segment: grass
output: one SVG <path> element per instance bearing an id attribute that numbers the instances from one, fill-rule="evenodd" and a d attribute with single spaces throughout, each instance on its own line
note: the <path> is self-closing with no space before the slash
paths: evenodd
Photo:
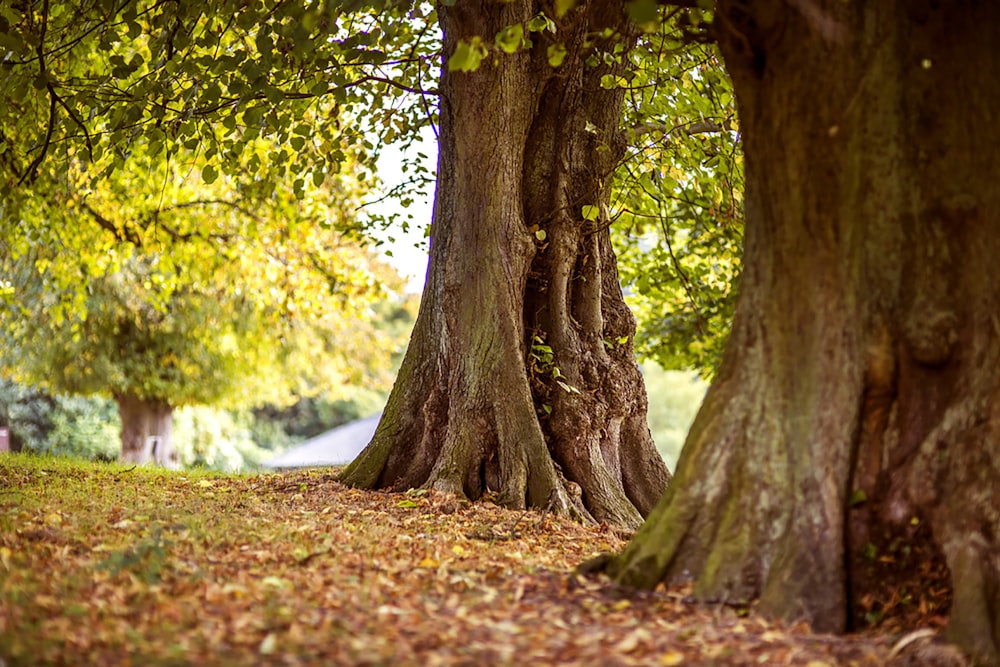
<path id="1" fill-rule="evenodd" d="M 0 664 L 11 665 L 512 665 L 516 664 L 647 665 L 882 665 L 887 660 L 890 638 L 813 636 L 804 626 L 784 627 L 727 609 L 690 604 L 683 588 L 639 593 L 571 575 L 572 567 L 594 554 L 624 547 L 616 533 L 537 513 L 505 510 L 488 501 L 475 503 L 424 491 L 394 494 L 347 489 L 322 471 L 248 476 L 168 471 L 10 455 L 0 457 Z"/>

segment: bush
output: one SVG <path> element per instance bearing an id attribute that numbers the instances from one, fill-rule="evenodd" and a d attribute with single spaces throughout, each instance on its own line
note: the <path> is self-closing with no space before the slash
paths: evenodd
<path id="1" fill-rule="evenodd" d="M 687 371 L 665 371 L 654 362 L 645 362 L 641 368 L 645 379 L 649 403 L 648 420 L 653 440 L 669 468 L 673 470 L 691 425 L 705 395 L 708 384 L 695 373 Z"/>
<path id="2" fill-rule="evenodd" d="M 26 451 L 42 454 L 90 459 L 115 459 L 120 449 L 120 425 L 115 404 L 107 399 L 88 397 L 52 396 L 43 391 L 0 379 L 0 424 L 9 425 L 11 437 L 11 450 Z"/>
<path id="3" fill-rule="evenodd" d="M 226 471 L 239 471 L 257 469 L 262 461 L 275 456 L 275 451 L 258 445 L 254 438 L 254 418 L 248 414 L 235 414 L 227 411 L 201 406 L 191 406 L 175 410 L 173 426 L 173 443 L 184 467 L 198 467 Z M 287 441 L 287 436 L 281 433 L 282 442 Z"/>

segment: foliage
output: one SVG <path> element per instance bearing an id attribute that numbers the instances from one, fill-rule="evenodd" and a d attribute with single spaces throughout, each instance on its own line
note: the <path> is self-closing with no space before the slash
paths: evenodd
<path id="1" fill-rule="evenodd" d="M 87 459 L 112 459 L 117 456 L 120 425 L 114 404 L 104 399 L 90 397 L 52 396 L 42 391 L 0 379 L 0 424 L 9 425 L 12 449 L 56 456 L 69 456 Z"/>
<path id="2" fill-rule="evenodd" d="M 116 406 L 110 401 L 78 396 L 67 396 L 58 398 L 59 408 L 51 413 L 53 428 L 42 447 L 34 450 L 39 453 L 79 458 L 87 460 L 113 460 L 117 458 L 120 447 L 119 443 L 120 423 L 118 419 Z"/>
<path id="3" fill-rule="evenodd" d="M 12 446 L 18 450 L 51 456 L 110 461 L 118 458 L 120 422 L 114 402 L 106 398 L 73 396 L 52 396 L 42 391 L 0 379 L 0 424 L 10 425 Z M 249 411 L 234 412 L 203 407 L 189 407 L 174 412 L 173 440 L 184 466 L 234 471 L 252 468 L 291 444 L 295 440 L 284 433 L 280 423 L 272 424 L 256 417 Z"/>
<path id="4" fill-rule="evenodd" d="M 7 374 L 60 391 L 132 395 L 169 404 L 208 403 L 242 405 L 287 401 L 293 396 L 325 390 L 332 393 L 347 383 L 389 384 L 390 360 L 402 342 L 400 331 L 375 331 L 371 324 L 375 299 L 398 301 L 401 282 L 357 243 L 336 230 L 348 229 L 358 190 L 348 171 L 323 188 L 309 187 L 305 199 L 297 200 L 289 190 L 275 187 L 266 202 L 257 201 L 223 178 L 210 188 L 177 171 L 148 178 L 158 165 L 135 158 L 83 200 L 48 198 L 32 202 L 33 220 L 44 220 L 67 236 L 86 236 L 94 254 L 67 255 L 64 244 L 51 248 L 11 229 L 3 238 L 0 262 L 11 277 L 0 317 L 5 323 L 6 353 L 0 361 Z M 80 216 L 99 223 L 95 226 L 81 225 Z M 141 234 L 133 229 L 135 220 L 143 221 Z"/>
<path id="5" fill-rule="evenodd" d="M 409 136 L 432 119 L 419 89 L 433 66 L 427 55 L 435 50 L 434 11 L 423 6 L 322 3 L 217 3 L 211 8 L 149 2 L 110 4 L 45 1 L 0 5 L 4 76 L 0 85 L 0 262 L 4 271 L 5 374 L 61 390 L 130 394 L 175 405 L 207 402 L 240 405 L 281 402 L 323 391 L 333 398 L 349 382 L 385 389 L 402 333 L 369 327 L 374 302 L 402 286 L 357 243 L 357 210 L 371 180 L 378 144 Z M 391 61 L 386 54 L 405 50 L 408 56 Z"/>
<path id="6" fill-rule="evenodd" d="M 215 2 L 209 10 L 170 3 L 137 2 L 105 7 L 77 2 L 36 2 L 3 11 L 6 80 L 0 91 L 1 185 L 12 195 L 59 191 L 69 200 L 87 200 L 96 179 L 126 171 L 135 159 L 189 173 L 207 186 L 224 181 L 263 200 L 283 182 L 295 197 L 306 197 L 309 185 L 327 185 L 344 164 L 353 164 L 363 182 L 373 180 L 375 159 L 383 143 L 413 141 L 421 128 L 434 123 L 433 94 L 426 82 L 437 78 L 439 40 L 434 9 L 420 3 L 290 2 L 265 1 L 256 3 Z M 732 312 L 741 238 L 741 161 L 736 142 L 731 89 L 712 48 L 686 43 L 707 16 L 702 10 L 657 9 L 656 3 L 634 2 L 628 8 L 634 20 L 649 30 L 627 55 L 637 69 L 624 79 L 605 82 L 628 88 L 634 158 L 615 176 L 622 277 L 640 321 L 639 352 L 670 368 L 701 368 L 708 376 L 717 363 Z M 456 69 L 471 69 L 490 53 L 510 53 L 529 45 L 533 34 L 554 29 L 553 21 L 541 13 L 525 24 L 464 41 L 448 62 Z M 57 237 L 49 246 L 74 245 L 41 217 L 23 214 L 30 206 L 25 196 L 11 196 L 7 203 L 27 225 L 34 243 Z M 407 206 L 410 188 L 427 183 L 421 155 L 403 167 L 413 178 L 395 191 Z M 115 225 L 125 237 L 147 234 L 149 213 Z M 181 235 L 219 237 L 211 226 L 196 226 Z M 177 239 L 153 224 L 164 243 L 175 247 Z M 573 10 L 574 2 L 559 2 L 557 16 Z M 556 47 L 549 60 L 558 68 L 560 56 Z"/>
<path id="7" fill-rule="evenodd" d="M 641 366 L 649 400 L 647 417 L 652 437 L 669 468 L 674 469 L 689 430 L 707 390 L 707 383 L 697 374 L 691 371 L 665 371 L 654 362 L 648 361 Z"/>
<path id="8" fill-rule="evenodd" d="M 622 543 L 615 533 L 537 513 L 504 510 L 491 503 L 463 504 L 450 495 L 419 491 L 402 496 L 346 489 L 325 473 L 250 476 L 223 476 L 7 456 L 0 460 L 0 658 L 11 664 L 60 662 L 69 654 L 79 666 L 113 663 L 226 665 L 294 662 L 304 664 L 502 664 L 518 660 L 538 664 L 643 664 L 782 665 L 886 664 L 890 642 L 875 636 L 815 637 L 804 626 L 782 627 L 756 617 L 687 603 L 688 587 L 632 596 L 569 573 L 578 561 Z"/>
<path id="9" fill-rule="evenodd" d="M 224 471 L 238 471 L 257 468 L 262 461 L 276 455 L 274 445 L 282 446 L 283 442 L 266 442 L 258 444 L 254 439 L 253 416 L 247 412 L 237 413 L 201 406 L 189 406 L 175 412 L 173 423 L 173 442 L 182 464 L 186 468 L 196 467 Z"/>
<path id="10" fill-rule="evenodd" d="M 639 324 L 636 340 L 637 353 L 669 369 L 695 369 L 708 378 L 718 366 L 732 319 L 742 248 L 742 164 L 732 88 L 714 46 L 686 42 L 677 20 L 660 23 L 653 32 L 646 33 L 629 55 L 635 65 L 630 80 L 607 83 L 626 87 L 627 112 L 623 122 L 630 137 L 630 156 L 615 173 L 615 203 L 617 221 L 613 229 L 621 280 Z"/>
<path id="11" fill-rule="evenodd" d="M 20 385 L 0 377 L 0 425 L 9 426 L 10 447 L 12 451 L 30 450 L 41 451 L 53 427 L 51 413 L 56 407 L 57 399 L 39 390 Z"/>
<path id="12" fill-rule="evenodd" d="M 144 146 L 150 157 L 171 156 L 180 149 L 199 150 L 206 161 L 199 169 L 206 184 L 223 174 L 271 185 L 290 176 L 298 192 L 309 182 L 320 184 L 352 152 L 370 174 L 375 145 L 368 134 L 374 130 L 383 142 L 410 135 L 410 130 L 430 121 L 429 106 L 423 100 L 422 83 L 433 74 L 437 46 L 434 9 L 421 3 L 328 1 L 320 3 L 266 1 L 249 3 L 220 0 L 208 6 L 146 1 L 114 3 L 39 0 L 27 3 L 4 2 L 0 18 L 5 75 L 1 89 L 3 193 L 7 194 L 73 167 L 81 167 L 100 179 L 123 167 L 136 146 Z M 268 138 L 275 149 L 261 153 L 254 145 L 259 138 Z M 369 121 L 362 125 L 351 120 L 363 116 Z"/>

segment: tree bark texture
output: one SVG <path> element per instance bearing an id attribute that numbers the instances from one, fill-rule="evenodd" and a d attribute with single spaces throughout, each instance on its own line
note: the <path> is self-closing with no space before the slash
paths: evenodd
<path id="1" fill-rule="evenodd" d="M 415 329 L 396 383 L 373 441 L 343 475 L 345 482 L 364 487 L 431 487 L 477 498 L 490 491 L 509 506 L 545 508 L 633 528 L 654 505 L 670 478 L 646 428 L 646 394 L 633 355 L 634 321 L 623 301 L 607 227 L 610 171 L 623 152 L 619 131 L 622 91 L 601 88 L 601 77 L 625 66 L 620 64 L 586 66 L 585 58 L 614 43 L 599 36 L 606 26 L 629 35 L 621 3 L 581 2 L 559 22 L 556 34 L 524 32 L 535 44 L 512 55 L 492 50 L 475 72 L 443 71 L 441 86 L 438 175 L 428 276 Z M 464 40 L 479 36 L 491 46 L 495 35 L 510 25 L 524 25 L 541 10 L 555 18 L 554 8 L 537 2 L 462 2 L 439 8 L 446 57 Z M 548 64 L 547 47 L 557 42 L 567 49 L 566 59 L 557 69 Z M 601 211 L 596 220 L 585 220 L 584 205 Z"/>
<path id="2" fill-rule="evenodd" d="M 841 631 L 853 624 L 852 612 L 866 585 L 858 554 L 887 530 L 917 538 L 912 526 L 929 524 L 933 550 L 944 554 L 954 594 L 947 634 L 984 664 L 998 664 L 1000 628 L 1000 373 L 1000 189 L 995 185 L 1000 127 L 995 121 L 1000 92 L 1000 7 L 990 2 L 820 1 L 720 2 L 715 25 L 738 98 L 746 162 L 746 243 L 740 299 L 725 360 L 688 437 L 671 487 L 624 553 L 608 565 L 618 581 L 648 588 L 660 581 L 694 580 L 698 597 L 732 600 L 759 599 L 762 611 L 789 619 L 807 619 L 819 631 Z"/>
<path id="3" fill-rule="evenodd" d="M 150 463 L 171 468 L 179 468 L 179 459 L 172 442 L 172 407 L 160 401 L 142 399 L 128 394 L 115 396 L 122 425 L 121 437 L 122 443 L 121 460 L 126 463 L 145 464 Z"/>

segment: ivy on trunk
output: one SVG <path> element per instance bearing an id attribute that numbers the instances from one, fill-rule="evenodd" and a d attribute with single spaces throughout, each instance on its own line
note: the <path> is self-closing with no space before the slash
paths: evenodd
<path id="1" fill-rule="evenodd" d="M 646 423 L 646 394 L 633 354 L 634 321 L 623 300 L 609 238 L 607 212 L 611 171 L 625 150 L 619 129 L 623 91 L 601 87 L 602 76 L 622 73 L 624 63 L 586 65 L 586 60 L 632 40 L 621 2 L 582 2 L 558 21 L 556 33 L 529 33 L 534 45 L 511 54 L 491 52 L 473 72 L 443 71 L 441 89 L 438 177 L 428 274 L 417 322 L 396 383 L 373 441 L 343 475 L 344 482 L 364 487 L 431 487 L 477 498 L 490 491 L 512 507 L 534 506 L 628 527 L 636 527 L 666 487 L 669 474 L 652 441 Z M 505 3 L 459 3 L 439 8 L 446 58 L 463 42 L 495 35 L 512 25 L 527 26 L 541 12 L 555 18 L 555 8 L 525 0 Z M 549 62 L 550 48 L 566 50 L 558 68 Z"/>

